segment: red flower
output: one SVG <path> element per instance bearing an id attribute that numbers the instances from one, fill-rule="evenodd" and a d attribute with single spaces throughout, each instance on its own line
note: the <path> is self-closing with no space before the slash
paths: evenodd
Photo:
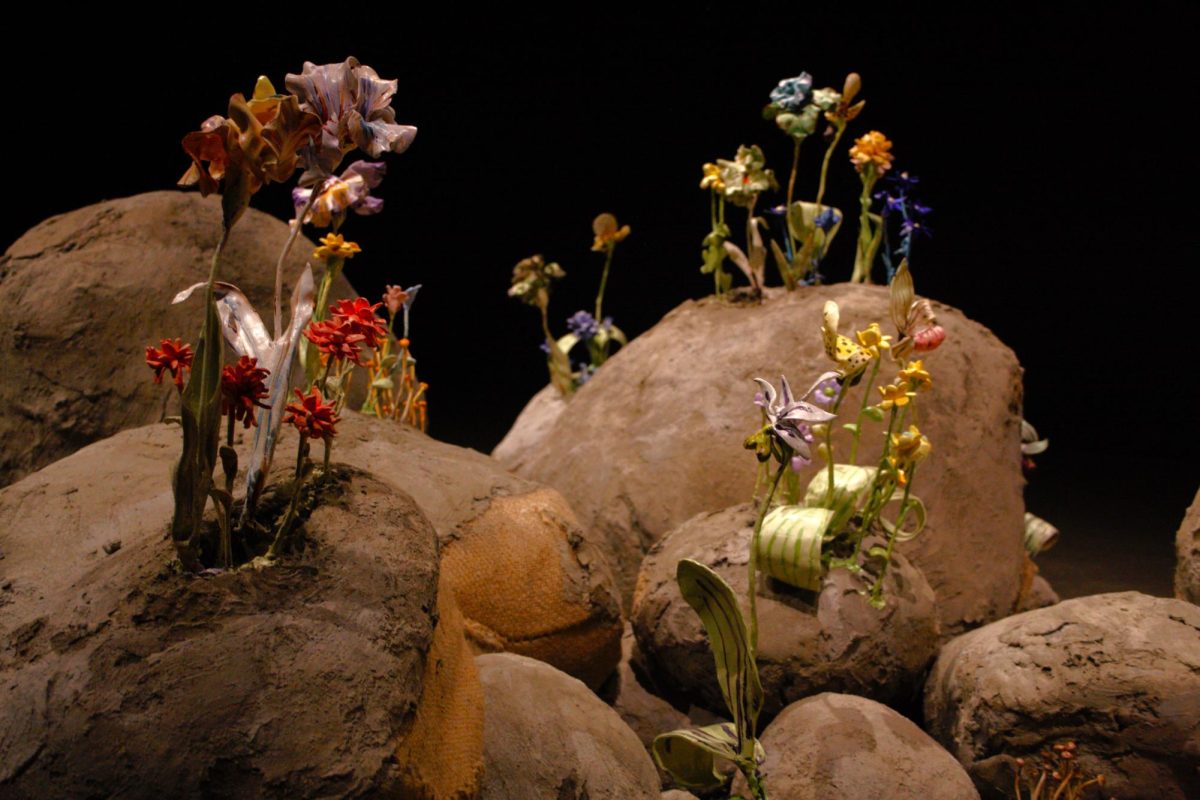
<path id="1" fill-rule="evenodd" d="M 314 343 L 322 353 L 332 358 L 348 360 L 359 366 L 365 366 L 358 349 L 358 343 L 365 341 L 366 336 L 355 331 L 344 317 L 328 320 L 313 322 L 305 332 L 304 336 Z"/>
<path id="2" fill-rule="evenodd" d="M 326 443 L 336 435 L 335 424 L 341 420 L 334 415 L 333 406 L 325 405 L 318 390 L 314 385 L 309 395 L 305 395 L 298 389 L 294 390 L 300 402 L 288 404 L 286 408 L 287 415 L 283 421 L 293 423 L 303 437 L 324 439 Z"/>
<path id="3" fill-rule="evenodd" d="M 148 345 L 146 349 L 146 364 L 155 370 L 154 383 L 161 384 L 164 371 L 169 370 L 177 388 L 182 392 L 183 384 L 183 373 L 185 369 L 190 370 L 194 355 L 190 345 L 183 343 L 181 339 L 163 339 L 160 343 L 160 350 Z"/>
<path id="4" fill-rule="evenodd" d="M 269 394 L 264 382 L 270 371 L 257 366 L 257 358 L 243 356 L 234 364 L 223 367 L 221 384 L 222 398 L 222 414 L 230 414 L 234 421 L 244 420 L 244 427 L 248 428 L 256 424 L 254 417 L 254 407 L 269 409 L 271 407 L 261 401 Z"/>
<path id="5" fill-rule="evenodd" d="M 368 347 L 378 348 L 387 336 L 387 329 L 382 319 L 374 314 L 384 303 L 371 304 L 365 299 L 360 297 L 353 300 L 340 300 L 329 309 L 333 319 L 343 321 L 354 334 L 362 335 Z"/>

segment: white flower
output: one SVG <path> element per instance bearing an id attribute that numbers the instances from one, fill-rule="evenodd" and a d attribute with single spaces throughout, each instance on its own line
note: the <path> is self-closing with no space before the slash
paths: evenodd
<path id="1" fill-rule="evenodd" d="M 827 423 L 837 416 L 805 401 L 821 383 L 830 378 L 839 376 L 837 372 L 828 372 L 821 375 L 800 399 L 793 398 L 787 379 L 781 375 L 781 390 L 778 394 L 774 388 L 766 379 L 754 378 L 762 390 L 761 395 L 754 402 L 766 411 L 768 423 L 774 435 L 801 457 L 811 460 L 810 442 L 812 437 L 808 427 L 812 424 Z"/>

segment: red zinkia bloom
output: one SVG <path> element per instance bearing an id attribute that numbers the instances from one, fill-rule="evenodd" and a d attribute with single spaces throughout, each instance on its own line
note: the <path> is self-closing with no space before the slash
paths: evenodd
<path id="1" fill-rule="evenodd" d="M 314 385 L 309 395 L 305 395 L 298 389 L 294 390 L 300 402 L 287 404 L 286 410 L 288 415 L 284 418 L 284 422 L 292 422 L 303 437 L 323 439 L 327 442 L 336 435 L 335 426 L 341 419 L 335 416 L 333 406 L 325 405 L 318 390 Z"/>
<path id="2" fill-rule="evenodd" d="M 345 318 L 340 317 L 330 320 L 312 322 L 303 335 L 318 346 L 321 352 L 333 358 L 348 360 L 359 366 L 364 366 L 357 344 L 366 340 L 365 335 L 355 332 Z"/>
<path id="3" fill-rule="evenodd" d="M 387 329 L 382 319 L 374 314 L 384 303 L 371 304 L 365 299 L 360 297 L 353 300 L 338 300 L 335 305 L 329 308 L 333 319 L 342 321 L 349 326 L 353 333 L 362 335 L 368 347 L 378 348 L 387 335 Z"/>
<path id="4" fill-rule="evenodd" d="M 182 391 L 184 369 L 190 370 L 194 355 L 190 345 L 183 343 L 181 339 L 163 339 L 160 343 L 160 350 L 148 345 L 146 349 L 146 362 L 155 372 L 154 383 L 161 384 L 164 371 L 170 370 L 175 386 Z"/>
<path id="5" fill-rule="evenodd" d="M 243 356 L 234 364 L 223 367 L 221 384 L 222 398 L 222 413 L 231 415 L 234 421 L 244 420 L 244 427 L 248 428 L 256 424 L 254 417 L 254 407 L 269 409 L 271 407 L 261 401 L 269 394 L 264 382 L 270 371 L 257 366 L 257 358 Z"/>

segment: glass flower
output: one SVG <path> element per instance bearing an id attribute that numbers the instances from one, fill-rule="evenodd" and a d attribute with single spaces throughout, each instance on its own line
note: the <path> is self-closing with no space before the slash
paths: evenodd
<path id="1" fill-rule="evenodd" d="M 183 386 L 183 374 L 185 370 L 190 370 L 194 356 L 191 346 L 180 339 L 162 339 L 158 349 L 147 345 L 145 358 L 147 365 L 154 369 L 154 384 L 161 384 L 164 373 L 169 371 L 176 387 L 181 390 Z"/>
<path id="2" fill-rule="evenodd" d="M 364 298 L 359 297 L 352 300 L 338 300 L 329 310 L 331 318 L 347 327 L 352 335 L 361 335 L 366 346 L 377 349 L 387 337 L 387 329 L 383 320 L 375 313 L 383 304 L 383 302 L 372 304 Z"/>
<path id="3" fill-rule="evenodd" d="M 811 398 L 814 403 L 826 407 L 830 406 L 836 399 L 841 390 L 841 385 L 835 377 L 823 381 L 818 384 L 812 393 Z"/>
<path id="4" fill-rule="evenodd" d="M 892 456 L 897 459 L 901 465 L 908 466 L 918 463 L 929 455 L 932 449 L 932 445 L 929 439 L 921 434 L 916 425 L 910 425 L 907 431 L 897 434 L 891 434 Z"/>
<path id="5" fill-rule="evenodd" d="M 270 406 L 261 401 L 270 395 L 264 381 L 270 372 L 266 369 L 258 367 L 256 358 L 242 355 L 238 361 L 223 368 L 221 379 L 222 406 L 221 413 L 231 415 L 234 422 L 242 421 L 246 429 L 256 424 L 254 408 L 270 409 Z"/>
<path id="6" fill-rule="evenodd" d="M 871 131 L 857 139 L 849 151 L 852 163 L 857 171 L 862 172 L 869 167 L 873 168 L 878 175 L 882 175 L 890 169 L 894 157 L 891 152 L 892 143 L 880 131 Z"/>
<path id="7" fill-rule="evenodd" d="M 892 336 L 883 333 L 878 323 L 872 321 L 867 329 L 855 333 L 861 346 L 875 358 L 879 358 L 882 350 L 890 349 Z"/>
<path id="8" fill-rule="evenodd" d="M 301 74 L 288 74 L 285 78 L 286 89 L 299 98 L 302 109 L 316 115 L 321 123 L 320 135 L 306 154 L 306 172 L 300 181 L 304 185 L 312 185 L 335 170 L 346 153 L 358 148 L 372 158 L 379 158 L 385 152 L 402 153 L 410 146 L 417 132 L 414 126 L 397 124 L 391 102 L 398 85 L 397 80 L 384 80 L 371 68 L 350 57 L 341 63 L 321 65 L 305 62 Z"/>
<path id="9" fill-rule="evenodd" d="M 860 345 L 838 332 L 840 321 L 840 311 L 837 302 L 830 300 L 825 302 L 822 312 L 822 336 L 825 353 L 830 360 L 837 364 L 839 373 L 843 379 L 850 379 L 864 371 L 871 361 L 873 355 Z"/>
<path id="10" fill-rule="evenodd" d="M 601 252 L 611 249 L 618 243 L 627 238 L 631 231 L 628 225 L 618 227 L 618 223 L 616 217 L 610 213 L 602 213 L 596 217 L 593 223 L 594 241 L 592 251 Z"/>
<path id="11" fill-rule="evenodd" d="M 405 289 L 400 286 L 386 285 L 382 301 L 391 315 L 397 314 L 402 308 L 408 310 L 412 305 L 421 286 L 419 284 Z"/>
<path id="12" fill-rule="evenodd" d="M 511 285 L 507 295 L 519 298 L 528 303 L 538 305 L 543 301 L 552 281 L 565 277 L 566 273 L 556 262 L 546 263 L 540 253 L 523 259 L 514 267 Z"/>
<path id="13" fill-rule="evenodd" d="M 930 373 L 923 368 L 923 360 L 917 360 L 915 361 L 910 361 L 906 367 L 899 372 L 899 380 L 907 382 L 914 391 L 924 391 L 932 388 L 932 381 Z"/>
<path id="14" fill-rule="evenodd" d="M 359 366 L 365 366 L 358 345 L 366 340 L 365 335 L 355 332 L 352 326 L 343 318 L 312 322 L 304 332 L 304 336 L 316 345 L 319 351 L 329 359 L 348 361 Z"/>
<path id="15" fill-rule="evenodd" d="M 910 398 L 915 396 L 915 392 L 909 391 L 907 385 L 893 384 L 877 387 L 883 398 L 879 405 L 882 409 L 886 410 L 903 407 L 910 402 Z"/>
<path id="16" fill-rule="evenodd" d="M 356 254 L 361 252 L 361 248 L 357 243 L 345 240 L 341 234 L 334 234 L 330 233 L 320 239 L 321 245 L 314 250 L 312 258 L 323 260 L 352 258 Z"/>
<path id="17" fill-rule="evenodd" d="M 781 80 L 778 84 L 770 93 L 770 99 L 773 104 L 788 112 L 797 112 L 804 105 L 812 86 L 812 77 L 806 72 L 801 72 L 798 76 Z"/>
<path id="18" fill-rule="evenodd" d="M 764 191 L 779 188 L 772 170 L 765 168 L 765 157 L 761 149 L 756 145 L 748 147 L 743 145 L 739 147 L 734 161 L 719 159 L 717 163 L 725 197 L 737 205 L 748 207 L 753 204 L 758 194 Z"/>
<path id="19" fill-rule="evenodd" d="M 322 184 L 320 193 L 303 221 L 320 228 L 328 227 L 336 220 L 343 220 L 348 211 L 353 211 L 359 215 L 373 215 L 382 211 L 384 200 L 370 196 L 370 190 L 379 186 L 386 172 L 386 163 L 361 160 L 353 162 L 339 177 L 330 177 Z M 297 215 L 308 205 L 313 193 L 313 188 L 295 187 L 292 196 Z"/>
<path id="20" fill-rule="evenodd" d="M 781 375 L 781 388 L 779 394 L 769 382 L 760 378 L 754 379 L 762 391 L 755 398 L 755 404 L 764 410 L 771 433 L 797 455 L 810 461 L 812 456 L 809 444 L 813 438 L 810 425 L 824 423 L 835 418 L 833 414 L 805 401 L 822 381 L 832 377 L 833 373 L 826 373 L 799 399 L 793 398 L 787 379 Z"/>
<path id="21" fill-rule="evenodd" d="M 721 169 L 718 165 L 711 163 L 705 163 L 703 166 L 703 177 L 699 187 L 702 189 L 711 189 L 724 195 L 725 189 L 725 185 L 721 178 Z"/>
<path id="22" fill-rule="evenodd" d="M 336 424 L 341 420 L 335 415 L 333 407 L 325 404 L 318 389 L 314 386 L 307 396 L 298 389 L 294 390 L 299 402 L 289 403 L 286 408 L 287 415 L 284 419 L 284 423 L 292 423 L 304 438 L 323 439 L 327 444 L 336 434 Z"/>
<path id="23" fill-rule="evenodd" d="M 569 331 L 578 337 L 583 341 L 587 341 L 595 337 L 600 332 L 600 323 L 588 312 L 584 310 L 580 310 L 567 319 L 566 323 Z"/>

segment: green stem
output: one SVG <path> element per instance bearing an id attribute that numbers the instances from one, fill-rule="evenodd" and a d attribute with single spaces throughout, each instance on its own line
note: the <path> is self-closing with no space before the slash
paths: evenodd
<path id="1" fill-rule="evenodd" d="M 750 611 L 750 633 L 751 649 L 756 655 L 758 636 L 758 621 L 756 607 L 757 579 L 757 556 L 762 526 L 783 474 L 788 465 L 790 454 L 786 451 L 778 469 L 775 474 L 769 491 L 760 506 L 753 534 L 748 562 L 748 574 L 749 580 L 748 595 Z"/>
<path id="2" fill-rule="evenodd" d="M 277 261 L 274 300 L 274 337 L 277 341 L 282 336 L 282 291 L 284 262 L 303 226 L 303 220 L 308 215 L 323 187 L 324 181 L 313 188 L 308 201 L 298 216 L 290 225 L 290 232 Z"/>
<path id="3" fill-rule="evenodd" d="M 851 282 L 869 282 L 871 265 L 869 259 L 873 236 L 870 217 L 871 193 L 877 179 L 874 165 L 868 164 L 861 176 L 862 180 L 862 191 L 859 198 L 860 206 L 859 231 L 855 262 Z"/>
<path id="4" fill-rule="evenodd" d="M 784 219 L 789 242 L 789 252 L 794 260 L 797 254 L 796 240 L 791 222 L 792 207 L 800 153 L 801 139 L 794 140 L 793 162 L 788 183 Z M 787 281 L 790 286 L 794 286 L 794 264 Z"/>
<path id="5" fill-rule="evenodd" d="M 891 533 L 889 533 L 884 561 L 879 573 L 871 589 L 872 598 L 878 600 L 882 595 L 883 584 L 893 553 L 895 544 L 908 512 L 911 488 L 917 464 L 911 464 L 909 470 L 899 512 Z"/>
<path id="6" fill-rule="evenodd" d="M 594 318 L 598 323 L 602 318 L 602 304 L 614 252 L 615 252 L 615 244 L 610 244 L 606 249 L 606 257 L 595 305 L 595 313 Z"/>
<path id="7" fill-rule="evenodd" d="M 826 436 L 826 451 L 828 475 L 828 483 L 825 506 L 830 508 L 833 497 L 835 476 L 832 439 L 833 433 L 832 421 L 827 423 Z M 850 378 L 848 375 L 841 384 L 839 392 L 830 412 L 836 415 L 844 398 L 849 390 Z"/>
<path id="8" fill-rule="evenodd" d="M 284 518 L 281 522 L 274 539 L 267 552 L 267 558 L 272 560 L 278 557 L 282 545 L 290 531 L 295 518 L 303 485 L 302 476 L 307 441 L 307 437 L 302 434 L 299 441 L 295 471 L 295 488 Z"/>
<path id="9" fill-rule="evenodd" d="M 857 453 L 861 437 L 861 427 L 870 395 L 882 361 L 882 353 L 875 360 L 871 374 L 867 382 L 856 421 L 856 425 L 853 435 L 850 456 L 850 464 L 857 464 Z"/>

